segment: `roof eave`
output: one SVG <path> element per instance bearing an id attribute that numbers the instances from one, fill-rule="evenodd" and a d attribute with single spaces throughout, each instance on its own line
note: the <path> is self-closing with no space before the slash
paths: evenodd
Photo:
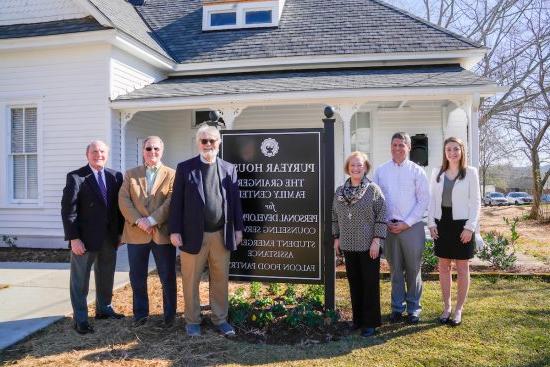
<path id="1" fill-rule="evenodd" d="M 484 85 L 429 87 L 372 88 L 346 89 L 334 89 L 319 91 L 307 91 L 234 94 L 182 97 L 148 98 L 129 100 L 115 100 L 111 102 L 111 108 L 118 110 L 155 110 L 168 109 L 207 108 L 215 104 L 243 104 L 248 106 L 257 105 L 279 105 L 303 103 L 325 103 L 332 101 L 351 99 L 366 98 L 370 101 L 383 100 L 397 100 L 401 99 L 414 100 L 442 100 L 470 96 L 475 93 L 483 97 L 487 97 L 504 92 L 508 89 L 494 84 Z"/>
<path id="2" fill-rule="evenodd" d="M 114 29 L 109 29 L 105 30 L 101 30 L 50 35 L 4 39 L 0 40 L 0 52 L 9 51 L 21 51 L 31 49 L 51 48 L 54 47 L 80 45 L 94 43 L 105 43 L 110 41 L 115 36 L 116 32 Z"/>
<path id="3" fill-rule="evenodd" d="M 199 75 L 227 73 L 236 73 L 294 69 L 298 68 L 305 69 L 346 67 L 351 66 L 388 66 L 442 64 L 459 64 L 465 69 L 469 69 L 479 62 L 486 53 L 486 48 L 431 52 L 374 53 L 370 54 L 346 54 L 301 56 L 295 57 L 281 57 L 233 60 L 227 61 L 176 64 L 174 70 L 169 76 Z"/>

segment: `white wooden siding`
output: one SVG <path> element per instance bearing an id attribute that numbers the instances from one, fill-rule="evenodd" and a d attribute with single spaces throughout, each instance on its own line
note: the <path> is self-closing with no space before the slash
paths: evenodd
<path id="1" fill-rule="evenodd" d="M 67 19 L 81 18 L 85 17 L 89 14 L 82 9 L 72 0 L 34 0 L 30 1 L 26 0 L 2 0 L 0 3 L 0 25 L 37 23 Z"/>
<path id="2" fill-rule="evenodd" d="M 111 144 L 109 98 L 109 46 L 85 46 L 3 54 L 0 58 L 0 110 L 4 112 L 10 104 L 22 101 L 38 103 L 39 122 L 42 133 L 39 154 L 41 174 L 39 190 L 40 196 L 40 205 L 10 205 L 4 194 L 0 199 L 0 233 L 19 236 L 18 245 L 65 246 L 62 240 L 63 232 L 60 217 L 60 200 L 67 172 L 80 167 L 86 164 L 85 147 L 92 139 L 102 139 Z M 0 159 L 0 192 L 5 193 L 7 183 L 6 167 L 7 159 Z M 6 141 L 6 115 L 0 113 L 0 141 Z M 2 150 L 7 147 L 2 143 Z M 8 156 L 3 152 L 2 157 Z"/>
<path id="3" fill-rule="evenodd" d="M 110 68 L 111 77 L 110 94 L 112 100 L 119 96 L 140 88 L 163 79 L 166 77 L 164 73 L 148 64 L 116 48 L 113 48 L 111 57 Z"/>

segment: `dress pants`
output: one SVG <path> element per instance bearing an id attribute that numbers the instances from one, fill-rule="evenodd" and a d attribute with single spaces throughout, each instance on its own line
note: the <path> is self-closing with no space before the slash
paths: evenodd
<path id="1" fill-rule="evenodd" d="M 388 231 L 384 247 L 385 256 L 390 266 L 392 291 L 391 289 L 391 301 L 392 311 L 401 313 L 406 310 L 409 315 L 420 316 L 421 308 L 420 300 L 422 292 L 421 265 L 425 241 L 424 222 L 418 222 L 408 229 L 398 234 L 393 234 Z"/>
<path id="2" fill-rule="evenodd" d="M 94 270 L 96 294 L 96 313 L 106 313 L 110 312 L 109 306 L 111 305 L 116 261 L 116 244 L 110 241 L 104 241 L 101 248 L 97 251 L 87 251 L 82 255 L 76 255 L 71 251 L 70 270 L 70 295 L 74 319 L 78 324 L 88 320 L 88 316 L 87 297 L 89 289 L 89 281 L 92 264 L 94 265 Z"/>
<path id="3" fill-rule="evenodd" d="M 208 263 L 209 275 L 209 300 L 212 312 L 211 320 L 214 325 L 219 325 L 227 321 L 228 311 L 228 283 L 230 252 L 224 245 L 223 236 L 223 230 L 215 232 L 205 232 L 203 236 L 203 242 L 200 250 L 198 254 L 191 254 L 184 252 L 180 252 L 183 289 L 185 305 L 185 319 L 188 324 L 201 324 L 199 287 L 201 276 L 207 262 Z"/>
<path id="4" fill-rule="evenodd" d="M 375 328 L 381 326 L 380 291 L 380 257 L 373 259 L 370 256 L 368 251 L 355 252 L 349 251 L 343 251 L 345 259 L 346 272 L 350 289 L 353 319 L 353 324 L 360 328 Z"/>
<path id="5" fill-rule="evenodd" d="M 130 270 L 129 274 L 133 295 L 133 308 L 134 320 L 139 320 L 149 315 L 149 303 L 147 287 L 149 255 L 152 251 L 155 262 L 161 283 L 163 292 L 163 306 L 164 320 L 168 322 L 174 319 L 176 313 L 177 303 L 176 270 L 175 271 L 176 252 L 176 248 L 170 244 L 159 245 L 152 241 L 147 244 L 128 244 L 128 255 Z"/>

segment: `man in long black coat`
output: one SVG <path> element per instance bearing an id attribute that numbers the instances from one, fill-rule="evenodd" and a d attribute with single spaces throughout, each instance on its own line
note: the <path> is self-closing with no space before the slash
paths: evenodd
<path id="1" fill-rule="evenodd" d="M 103 141 L 92 141 L 86 148 L 87 165 L 67 174 L 66 185 L 64 189 L 61 204 L 61 212 L 66 240 L 70 242 L 71 254 L 70 285 L 70 292 L 75 330 L 81 334 L 92 333 L 93 329 L 88 322 L 87 301 L 91 268 L 93 263 L 95 276 L 96 292 L 96 319 L 114 318 L 118 319 L 124 316 L 115 312 L 111 305 L 116 259 L 116 251 L 119 244 L 123 223 L 118 205 L 118 193 L 123 180 L 122 173 L 104 167 L 108 159 L 109 148 Z"/>

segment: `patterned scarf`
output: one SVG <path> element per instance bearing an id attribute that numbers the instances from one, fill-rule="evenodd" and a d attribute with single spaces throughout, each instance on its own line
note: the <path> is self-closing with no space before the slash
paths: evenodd
<path id="1" fill-rule="evenodd" d="M 371 181 L 364 175 L 359 186 L 351 186 L 351 178 L 348 178 L 344 184 L 341 191 L 338 193 L 337 200 L 342 202 L 348 205 L 354 205 L 357 201 L 361 200 L 367 189 Z"/>

